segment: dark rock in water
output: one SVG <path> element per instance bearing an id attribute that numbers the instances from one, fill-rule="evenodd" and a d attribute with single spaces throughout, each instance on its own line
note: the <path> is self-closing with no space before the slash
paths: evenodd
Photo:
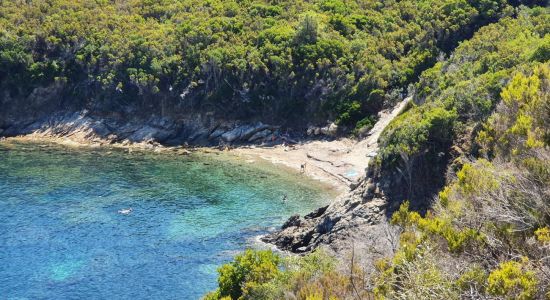
<path id="1" fill-rule="evenodd" d="M 386 215 L 387 199 L 383 194 L 377 194 L 376 197 L 363 198 L 363 194 L 370 194 L 365 191 L 372 189 L 371 180 L 363 180 L 355 189 L 342 196 L 330 205 L 318 209 L 302 218 L 293 215 L 282 227 L 279 231 L 267 235 L 262 238 L 263 242 L 271 243 L 283 250 L 299 253 L 305 253 L 320 247 L 324 248 L 337 255 L 344 257 L 353 249 L 360 253 L 367 255 L 361 262 L 371 266 L 375 259 L 391 254 L 397 246 L 398 242 L 397 228 L 389 225 Z"/>
<path id="2" fill-rule="evenodd" d="M 284 229 L 290 227 L 299 227 L 300 225 L 300 216 L 298 215 L 293 215 L 282 225 L 282 229 Z"/>
<path id="3" fill-rule="evenodd" d="M 312 212 L 304 216 L 304 219 L 310 219 L 317 218 L 325 213 L 325 212 L 329 206 L 328 205 L 320 208 L 319 208 Z"/>

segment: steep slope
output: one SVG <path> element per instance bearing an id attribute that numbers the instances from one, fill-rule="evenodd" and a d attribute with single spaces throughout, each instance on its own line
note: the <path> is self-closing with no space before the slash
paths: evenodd
<path id="1" fill-rule="evenodd" d="M 547 55 L 548 31 L 548 10 L 543 8 L 523 9 L 517 18 L 506 18 L 497 23 L 481 29 L 472 39 L 460 45 L 451 57 L 423 74 L 417 88 L 423 96 L 416 95 L 414 99 L 417 104 L 393 120 L 384 130 L 379 140 L 381 148 L 376 160 L 369 165 L 366 178 L 356 188 L 336 202 L 303 218 L 294 217 L 287 222 L 280 231 L 267 236 L 264 240 L 275 244 L 281 248 L 295 252 L 306 252 L 321 246 L 326 246 L 338 252 L 352 248 L 361 249 L 366 256 L 377 257 L 370 254 L 391 253 L 396 241 L 389 238 L 388 218 L 404 200 L 410 200 L 410 208 L 424 212 L 432 205 L 433 198 L 446 182 L 446 177 L 452 178 L 453 170 L 459 170 L 464 159 L 479 152 L 479 146 L 474 142 L 480 125 L 489 116 L 501 99 L 501 91 L 516 70 L 527 70 L 549 59 Z M 494 64 L 490 67 L 484 66 L 488 58 Z M 441 90 L 434 89 L 430 90 L 427 86 L 437 86 Z M 495 37 L 498 31 L 498 40 L 490 39 Z"/>
<path id="2" fill-rule="evenodd" d="M 142 122 L 152 117 L 167 118 L 174 122 L 194 116 L 267 123 L 304 129 L 310 124 L 323 126 L 327 119 L 338 123 L 349 130 L 369 124 L 383 107 L 393 104 L 405 94 L 407 85 L 416 80 L 421 72 L 434 64 L 438 56 L 449 51 L 483 25 L 514 13 L 514 7 L 523 1 L 470 1 L 466 0 L 424 1 L 352 1 L 330 0 L 302 1 L 202 1 L 180 0 L 146 1 L 138 0 L 96 1 L 39 0 L 35 1 L 1 1 L 0 10 L 0 129 L 7 129 L 17 122 L 31 123 L 54 113 L 73 113 L 85 110 L 93 117 Z"/>
<path id="3" fill-rule="evenodd" d="M 228 288 L 244 298 L 282 299 L 547 299 L 550 295 L 550 122 L 550 85 L 549 8 L 522 8 L 516 16 L 482 28 L 472 39 L 461 44 L 451 56 L 423 74 L 417 86 L 413 105 L 389 124 L 379 139 L 381 147 L 375 162 L 369 166 L 367 180 L 336 203 L 305 216 L 291 218 L 280 231 L 265 238 L 291 251 L 300 252 L 321 248 L 336 250 L 340 254 L 342 269 L 335 269 L 318 251 L 300 258 L 265 257 L 266 253 L 247 252 L 220 270 L 220 288 L 207 299 L 222 299 Z M 242 277 L 229 277 L 231 270 L 241 270 Z M 349 255 L 342 255 L 342 249 L 350 249 Z M 367 263 L 358 259 L 367 256 Z"/>

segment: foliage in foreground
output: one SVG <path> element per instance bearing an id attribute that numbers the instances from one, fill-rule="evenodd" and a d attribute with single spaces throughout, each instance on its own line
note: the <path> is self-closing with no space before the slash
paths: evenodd
<path id="1" fill-rule="evenodd" d="M 501 93 L 502 100 L 477 136 L 483 156 L 464 164 L 454 180 L 440 192 L 435 208 L 424 217 L 409 209 L 406 202 L 391 220 L 402 227 L 401 248 L 393 258 L 380 265 L 375 292 L 382 297 L 393 298 L 407 296 L 410 300 L 420 296 L 433 295 L 427 298 L 476 298 L 495 297 L 510 299 L 541 299 L 550 296 L 550 246 L 548 236 L 550 220 L 550 115 L 550 63 L 535 66 L 534 70 L 516 73 Z M 431 276 L 438 285 L 431 287 L 420 283 L 421 288 L 430 288 L 418 295 L 419 276 Z"/>
<path id="2" fill-rule="evenodd" d="M 353 295 L 365 296 L 368 292 L 361 286 L 355 286 L 362 280 L 356 280 L 362 276 L 362 272 L 356 268 L 348 270 L 347 274 L 336 269 L 336 260 L 320 251 L 315 252 L 303 257 L 280 257 L 270 251 L 247 250 L 242 254 L 238 255 L 233 261 L 223 266 L 219 269 L 218 289 L 205 296 L 205 300 L 226 299 L 299 299 L 307 300 L 326 299 L 343 299 Z"/>

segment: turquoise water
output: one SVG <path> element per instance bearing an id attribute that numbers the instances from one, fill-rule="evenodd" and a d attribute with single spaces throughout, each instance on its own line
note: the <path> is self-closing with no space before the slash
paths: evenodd
<path id="1" fill-rule="evenodd" d="M 254 237 L 279 225 L 292 214 L 303 213 L 327 203 L 332 195 L 317 183 L 258 162 L 252 163 L 235 158 L 206 154 L 181 155 L 101 149 L 77 149 L 51 145 L 0 143 L 0 299 L 198 299 L 206 292 L 216 287 L 216 269 L 243 249 L 254 245 Z M 131 213 L 123 214 L 118 211 L 131 208 Z M 286 194 L 289 199 L 285 202 L 280 200 Z"/>

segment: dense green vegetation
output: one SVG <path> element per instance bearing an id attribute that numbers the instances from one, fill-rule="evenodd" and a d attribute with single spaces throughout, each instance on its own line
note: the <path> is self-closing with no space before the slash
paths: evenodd
<path id="1" fill-rule="evenodd" d="M 287 288 L 287 294 L 299 299 L 344 299 L 348 298 L 379 299 L 550 299 L 550 138 L 550 17 L 548 8 L 521 9 L 516 18 L 506 17 L 496 23 L 483 27 L 470 39 L 462 43 L 450 57 L 422 73 L 419 82 L 415 84 L 416 94 L 414 104 L 388 127 L 381 138 L 382 146 L 378 160 L 379 167 L 390 170 L 398 168 L 409 183 L 409 191 L 415 190 L 414 179 L 420 175 L 416 170 L 424 165 L 433 166 L 441 162 L 443 169 L 450 167 L 450 174 L 427 213 L 421 214 L 406 200 L 392 216 L 391 222 L 401 229 L 399 248 L 395 254 L 377 262 L 374 270 L 358 276 L 350 272 L 337 272 L 349 285 L 339 285 L 324 281 L 323 276 L 309 277 L 305 284 L 319 286 L 319 295 L 299 295 Z M 338 285 L 338 294 L 327 289 Z M 432 170 L 432 176 L 444 176 Z"/>
<path id="2" fill-rule="evenodd" d="M 414 82 L 422 71 L 432 66 L 440 54 L 448 52 L 480 26 L 515 12 L 512 6 L 523 1 L 490 0 L 356 1 L 333 0 L 297 1 L 238 0 L 232 1 L 210 0 L 165 0 L 159 1 L 137 0 L 42 0 L 34 1 L 14 0 L 0 2 L 0 85 L 5 106 L 24 106 L 26 99 L 41 87 L 56 91 L 63 100 L 63 105 L 110 111 L 125 111 L 133 107 L 148 108 L 147 112 L 187 110 L 191 109 L 212 110 L 239 117 L 252 117 L 290 122 L 294 120 L 335 120 L 344 125 L 367 125 L 369 117 L 375 114 L 385 102 L 392 102 L 403 96 L 409 83 Z M 524 1 L 530 5 L 538 1 Z"/>
<path id="3" fill-rule="evenodd" d="M 401 249 L 392 259 L 381 263 L 375 293 L 383 298 L 399 294 L 413 298 L 427 292 L 453 298 L 481 298 L 491 296 L 509 299 L 541 299 L 550 297 L 549 227 L 550 223 L 550 117 L 550 63 L 544 63 L 517 72 L 500 93 L 502 101 L 476 136 L 481 156 L 464 164 L 454 179 L 440 192 L 438 201 L 432 211 L 424 217 L 413 211 L 409 211 L 406 202 L 391 220 L 404 228 L 401 238 Z M 424 285 L 421 279 L 429 276 L 431 280 L 430 286 Z"/>
<path id="4" fill-rule="evenodd" d="M 336 269 L 337 263 L 334 259 L 322 252 L 317 251 L 304 257 L 287 257 L 283 258 L 268 251 L 260 251 L 248 250 L 237 256 L 234 261 L 219 268 L 219 288 L 206 296 L 204 300 L 227 299 L 287 299 L 292 296 L 296 299 L 309 299 L 313 300 L 322 299 L 343 299 L 353 287 L 354 283 L 349 281 L 349 275 L 343 274 Z M 349 270 L 354 278 L 359 277 L 362 271 L 355 268 Z"/>
<path id="5" fill-rule="evenodd" d="M 462 43 L 448 60 L 436 63 L 434 67 L 423 73 L 415 87 L 416 92 L 413 107 L 394 121 L 385 131 L 381 138 L 380 164 L 387 169 L 398 169 L 403 173 L 409 188 L 404 197 L 411 199 L 421 198 L 427 195 L 416 191 L 431 183 L 424 181 L 427 177 L 441 178 L 440 185 L 444 184 L 444 176 L 449 160 L 468 155 L 479 155 L 479 146 L 473 141 L 481 123 L 488 117 L 502 99 L 501 94 L 502 89 L 517 71 L 532 70 L 536 65 L 549 60 L 549 46 L 550 18 L 546 8 L 522 9 L 516 18 L 504 17 L 500 22 L 483 27 L 469 40 Z M 458 171 L 461 165 L 459 160 L 452 164 L 453 170 Z"/>
<path id="6" fill-rule="evenodd" d="M 296 259 L 281 258 L 268 251 L 248 251 L 220 269 L 219 288 L 206 299 L 324 299 L 357 298 L 448 299 L 471 298 L 539 299 L 550 297 L 550 81 L 550 14 L 545 1 L 493 0 L 358 0 L 273 1 L 261 0 L 161 0 L 52 0 L 32 1 L 0 1 L 0 109 L 28 108 L 35 95 L 55 90 L 62 105 L 108 112 L 145 111 L 149 114 L 166 112 L 213 111 L 234 118 L 253 118 L 290 125 L 299 123 L 332 120 L 349 129 L 371 126 L 379 110 L 413 92 L 415 101 L 387 127 L 380 140 L 381 148 L 375 165 L 382 174 L 399 174 L 405 181 L 391 222 L 402 229 L 399 248 L 393 256 L 377 262 L 376 269 L 362 273 L 353 264 L 345 273 L 335 267 L 337 263 L 319 253 Z"/>

